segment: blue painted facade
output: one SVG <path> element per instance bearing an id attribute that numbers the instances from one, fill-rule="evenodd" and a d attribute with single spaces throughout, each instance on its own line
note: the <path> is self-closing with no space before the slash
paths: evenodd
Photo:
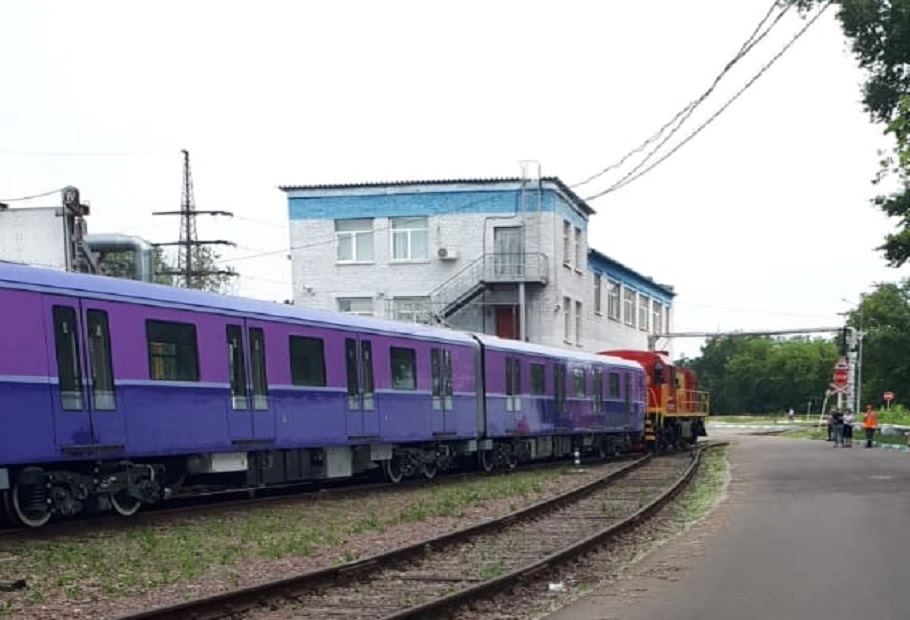
<path id="1" fill-rule="evenodd" d="M 671 289 L 660 285 L 609 257 L 593 249 L 588 252 L 588 268 L 590 272 L 619 283 L 624 287 L 646 295 L 652 299 L 657 300 L 665 306 L 670 307 L 675 294 Z"/>

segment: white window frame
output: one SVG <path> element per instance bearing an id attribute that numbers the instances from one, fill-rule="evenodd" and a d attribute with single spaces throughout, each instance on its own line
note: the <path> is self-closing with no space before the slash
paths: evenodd
<path id="1" fill-rule="evenodd" d="M 373 218 L 355 218 L 347 219 L 335 220 L 335 259 L 337 264 L 367 264 L 375 262 L 375 246 Z M 350 238 L 351 246 L 351 259 L 341 259 L 338 255 L 342 238 Z M 360 230 L 345 230 L 339 231 L 338 226 L 339 222 L 353 223 L 354 222 L 367 222 L 370 227 Z M 358 258 L 358 248 L 366 237 L 369 237 L 370 241 L 371 250 L 369 258 Z"/>
<path id="2" fill-rule="evenodd" d="M 636 310 L 635 304 L 636 300 L 636 291 L 625 286 L 622 286 L 622 300 L 623 304 L 622 315 L 622 320 L 625 325 L 635 328 Z"/>
<path id="3" fill-rule="evenodd" d="M 569 221 L 563 219 L 563 265 L 569 268 L 573 267 L 572 266 L 571 260 L 572 256 L 571 246 L 572 240 L 571 236 L 572 227 Z"/>
<path id="4" fill-rule="evenodd" d="M 594 307 L 594 313 L 597 315 L 602 315 L 602 276 L 599 274 L 594 274 L 594 299 L 593 303 Z"/>
<path id="5" fill-rule="evenodd" d="M 431 322 L 428 308 L 430 297 L 397 297 L 392 300 L 392 318 L 397 321 L 427 324 Z"/>
<path id="6" fill-rule="evenodd" d="M 390 218 L 389 227 L 389 250 L 390 262 L 422 262 L 429 261 L 429 226 L 428 217 L 424 216 L 410 216 L 408 217 L 396 217 Z M 415 256 L 413 251 L 414 245 L 414 236 L 422 232 L 426 238 L 425 243 L 426 255 L 422 256 Z M 402 234 L 407 238 L 406 249 L 406 256 L 402 257 L 395 257 L 395 250 L 396 249 L 395 240 L 396 236 Z M 402 222 L 405 220 L 416 220 L 423 219 L 423 226 L 403 226 L 396 229 L 396 222 Z"/>
<path id="7" fill-rule="evenodd" d="M 662 333 L 663 325 L 663 305 L 658 299 L 652 299 L 652 316 L 651 333 L 658 335 Z"/>
<path id="8" fill-rule="evenodd" d="M 574 264 L 575 270 L 581 273 L 581 269 L 582 263 L 581 259 L 582 247 L 582 232 L 580 228 L 576 227 L 574 229 Z"/>
<path id="9" fill-rule="evenodd" d="M 373 297 L 339 297 L 335 299 L 339 312 L 359 316 L 371 317 L 375 315 L 375 307 Z M 352 309 L 346 310 L 342 307 L 345 302 L 349 304 L 352 302 L 369 302 L 369 310 L 364 309 L 350 310 Z"/>
<path id="10" fill-rule="evenodd" d="M 649 327 L 650 311 L 650 298 L 642 293 L 638 293 L 637 298 L 637 311 L 638 329 L 641 331 L 648 331 Z"/>
<path id="11" fill-rule="evenodd" d="M 564 334 L 564 341 L 569 344 L 571 344 L 571 316 L 572 302 L 569 297 L 563 297 Z"/>
<path id="12" fill-rule="evenodd" d="M 575 319 L 575 341 L 578 346 L 581 346 L 582 342 L 583 324 L 583 303 L 580 301 L 575 301 L 575 308 L 576 312 Z"/>
<path id="13" fill-rule="evenodd" d="M 620 322 L 622 317 L 622 305 L 621 284 L 616 281 L 607 279 L 607 317 L 612 320 Z"/>

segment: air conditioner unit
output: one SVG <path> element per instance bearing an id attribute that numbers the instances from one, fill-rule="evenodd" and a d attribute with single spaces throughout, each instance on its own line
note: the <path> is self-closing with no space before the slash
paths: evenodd
<path id="1" fill-rule="evenodd" d="M 447 261 L 452 261 L 458 258 L 457 252 L 454 250 L 442 247 L 437 250 L 437 256 L 440 260 Z"/>

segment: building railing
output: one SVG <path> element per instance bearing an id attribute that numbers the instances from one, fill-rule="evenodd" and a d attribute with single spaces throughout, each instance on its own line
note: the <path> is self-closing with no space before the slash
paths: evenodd
<path id="1" fill-rule="evenodd" d="M 451 277 L 430 292 L 429 301 L 436 312 L 444 312 L 446 308 L 473 294 L 476 290 L 491 284 L 525 283 L 546 283 L 548 276 L 548 258 L 544 253 L 529 252 L 527 253 L 486 253 L 473 260 Z"/>

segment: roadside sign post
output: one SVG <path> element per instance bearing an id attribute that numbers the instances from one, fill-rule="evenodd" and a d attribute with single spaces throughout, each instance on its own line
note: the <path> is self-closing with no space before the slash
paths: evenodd
<path id="1" fill-rule="evenodd" d="M 895 396 L 893 392 L 889 391 L 888 391 L 883 394 L 883 398 L 886 404 L 886 409 L 890 409 L 890 405 L 893 400 L 894 400 Z"/>

